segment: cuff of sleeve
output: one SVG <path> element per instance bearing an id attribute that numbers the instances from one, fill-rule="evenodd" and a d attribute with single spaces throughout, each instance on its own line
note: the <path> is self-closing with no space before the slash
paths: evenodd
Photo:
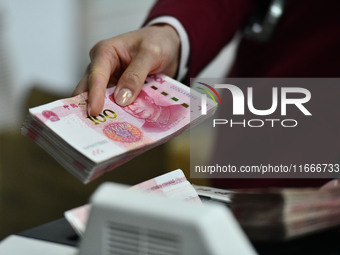
<path id="1" fill-rule="evenodd" d="M 177 75 L 178 76 L 174 78 L 178 80 L 183 80 L 187 73 L 188 69 L 187 65 L 189 57 L 190 47 L 188 35 L 186 31 L 182 25 L 179 20 L 171 16 L 161 16 L 150 21 L 147 25 L 148 26 L 158 23 L 165 23 L 170 25 L 175 28 L 180 38 L 181 44 L 181 48 L 180 61 L 178 69 Z"/>

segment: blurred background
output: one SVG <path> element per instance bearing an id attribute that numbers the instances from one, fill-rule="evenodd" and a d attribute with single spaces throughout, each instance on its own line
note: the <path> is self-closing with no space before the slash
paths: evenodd
<path id="1" fill-rule="evenodd" d="M 104 181 L 111 181 L 133 185 L 166 172 L 179 168 L 183 169 L 190 181 L 197 184 L 209 184 L 208 180 L 191 180 L 189 172 L 189 136 L 187 131 L 171 141 L 144 154 L 87 185 L 81 183 L 64 169 L 39 147 L 20 134 L 20 128 L 29 107 L 40 105 L 64 97 L 69 97 L 85 70 L 89 62 L 88 52 L 97 41 L 139 28 L 155 0 L 95 0 L 61 0 L 55 1 L 33 0 L 0 0 L 0 169 L 0 240 L 6 236 L 62 217 L 64 211 L 86 203 L 93 190 Z M 200 74 L 205 77 L 223 77 L 226 65 L 230 65 L 238 40 L 234 40 L 213 63 Z M 201 140 L 201 143 L 206 145 L 208 141 Z"/>

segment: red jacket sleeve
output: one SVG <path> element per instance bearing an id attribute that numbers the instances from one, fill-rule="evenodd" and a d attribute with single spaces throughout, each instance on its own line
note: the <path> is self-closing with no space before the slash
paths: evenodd
<path id="1" fill-rule="evenodd" d="M 159 16 L 172 16 L 178 19 L 186 30 L 188 34 L 190 45 L 190 52 L 188 77 L 195 77 L 219 52 L 233 37 L 237 30 L 241 28 L 253 10 L 253 0 L 216 0 L 212 1 L 200 0 L 159 0 L 152 9 L 147 19 L 147 22 Z"/>

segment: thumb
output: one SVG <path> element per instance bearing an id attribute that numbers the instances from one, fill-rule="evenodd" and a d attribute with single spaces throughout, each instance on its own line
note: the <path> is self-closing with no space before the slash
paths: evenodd
<path id="1" fill-rule="evenodd" d="M 157 58 L 153 57 L 152 58 L 153 54 L 149 54 L 144 51 L 140 51 L 132 60 L 129 65 L 121 76 L 118 82 L 114 95 L 115 100 L 118 105 L 122 106 L 126 106 L 134 102 L 134 101 L 143 87 L 145 80 L 147 76 L 150 72 L 157 62 Z"/>

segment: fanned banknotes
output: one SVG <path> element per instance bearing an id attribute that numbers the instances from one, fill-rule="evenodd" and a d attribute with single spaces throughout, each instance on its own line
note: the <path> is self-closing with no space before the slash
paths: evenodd
<path id="1" fill-rule="evenodd" d="M 63 99 L 29 109 L 29 113 L 22 129 L 22 133 L 32 139 L 44 149 L 72 174 L 85 183 L 90 182 L 104 173 L 113 169 L 142 153 L 178 135 L 185 130 L 212 115 L 217 106 L 210 100 L 207 101 L 207 114 L 201 115 L 201 94 L 178 82 L 162 74 L 155 74 L 148 77 L 139 95 L 133 104 L 122 108 L 114 102 L 113 95 L 115 88 L 108 88 L 106 92 L 104 108 L 101 114 L 95 117 L 87 115 L 87 92 L 72 98 Z"/>

